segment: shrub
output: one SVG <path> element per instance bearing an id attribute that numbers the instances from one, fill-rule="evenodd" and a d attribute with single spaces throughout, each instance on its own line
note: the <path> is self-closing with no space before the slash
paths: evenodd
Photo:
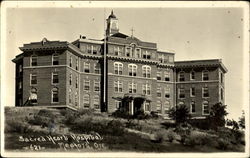
<path id="1" fill-rule="evenodd" d="M 133 117 L 130 115 L 125 111 L 118 109 L 116 111 L 111 114 L 111 116 L 115 117 L 116 118 L 122 118 L 129 119 Z"/>
<path id="2" fill-rule="evenodd" d="M 177 135 L 172 129 L 168 130 L 167 131 L 166 136 L 168 141 L 170 142 L 174 142 L 172 141 L 176 139 L 176 135 Z"/>
<path id="3" fill-rule="evenodd" d="M 164 139 L 165 132 L 166 131 L 160 130 L 156 132 L 154 136 L 155 140 L 155 142 L 160 143 L 162 143 Z"/>
<path id="4" fill-rule="evenodd" d="M 218 143 L 217 148 L 221 150 L 228 150 L 226 149 L 230 148 L 231 145 L 229 141 L 225 139 L 219 138 L 217 142 Z"/>
<path id="5" fill-rule="evenodd" d="M 93 114 L 95 110 L 93 109 L 84 109 L 82 108 L 78 110 L 79 115 L 92 115 Z"/>
<path id="6" fill-rule="evenodd" d="M 208 134 L 197 131 L 193 131 L 185 141 L 185 145 L 193 146 L 197 145 L 201 146 L 206 145 L 213 146 L 217 143 L 214 141 L 215 139 L 216 138 Z"/>
<path id="7" fill-rule="evenodd" d="M 16 132 L 21 134 L 25 133 L 30 132 L 32 131 L 31 127 L 25 122 L 24 122 L 21 120 L 15 120 L 14 119 L 6 121 L 5 131 L 6 133 L 9 132 Z"/>
<path id="8" fill-rule="evenodd" d="M 182 123 L 188 122 L 187 121 L 190 117 L 189 111 L 187 107 L 184 105 L 179 105 L 181 106 L 172 107 L 169 111 L 168 113 L 170 118 L 176 121 L 177 124 Z"/>
<path id="9" fill-rule="evenodd" d="M 208 119 L 189 119 L 188 122 L 190 124 L 194 127 L 205 130 L 208 130 L 209 128 L 209 126 L 210 124 Z"/>
<path id="10" fill-rule="evenodd" d="M 176 123 L 172 121 L 168 120 L 160 124 L 163 125 L 166 129 L 171 128 L 172 128 L 176 127 Z"/>

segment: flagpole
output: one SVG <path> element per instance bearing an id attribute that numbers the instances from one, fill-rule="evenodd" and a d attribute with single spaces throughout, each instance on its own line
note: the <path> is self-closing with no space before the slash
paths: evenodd
<path id="1" fill-rule="evenodd" d="M 105 20 L 106 16 L 106 8 L 104 8 L 104 55 L 103 53 L 104 57 L 104 81 L 103 96 L 103 103 L 105 111 L 107 111 L 106 98 L 106 29 L 105 25 L 106 27 L 106 21 L 105 23 L 106 19 Z"/>

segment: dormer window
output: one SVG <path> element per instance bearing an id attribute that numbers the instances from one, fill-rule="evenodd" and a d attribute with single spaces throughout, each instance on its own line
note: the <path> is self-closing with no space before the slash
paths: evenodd
<path id="1" fill-rule="evenodd" d="M 150 59 L 151 57 L 151 53 L 146 50 L 147 51 L 143 51 L 143 58 L 146 59 Z"/>

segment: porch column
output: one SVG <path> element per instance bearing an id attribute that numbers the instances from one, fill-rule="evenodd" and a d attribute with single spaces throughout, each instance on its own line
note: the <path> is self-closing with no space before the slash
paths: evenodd
<path id="1" fill-rule="evenodd" d="M 132 100 L 131 103 L 131 115 L 134 115 L 134 100 Z"/>
<path id="2" fill-rule="evenodd" d="M 143 102 L 142 108 L 143 106 L 143 110 L 145 113 L 145 101 L 146 103 L 145 99 Z"/>

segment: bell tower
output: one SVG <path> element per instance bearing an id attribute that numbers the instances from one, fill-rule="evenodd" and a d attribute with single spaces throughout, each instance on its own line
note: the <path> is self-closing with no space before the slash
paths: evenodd
<path id="1" fill-rule="evenodd" d="M 119 32 L 118 21 L 118 20 L 115 15 L 114 16 L 113 9 L 107 20 L 107 24 L 106 35 L 109 36 L 113 35 L 114 34 Z"/>

